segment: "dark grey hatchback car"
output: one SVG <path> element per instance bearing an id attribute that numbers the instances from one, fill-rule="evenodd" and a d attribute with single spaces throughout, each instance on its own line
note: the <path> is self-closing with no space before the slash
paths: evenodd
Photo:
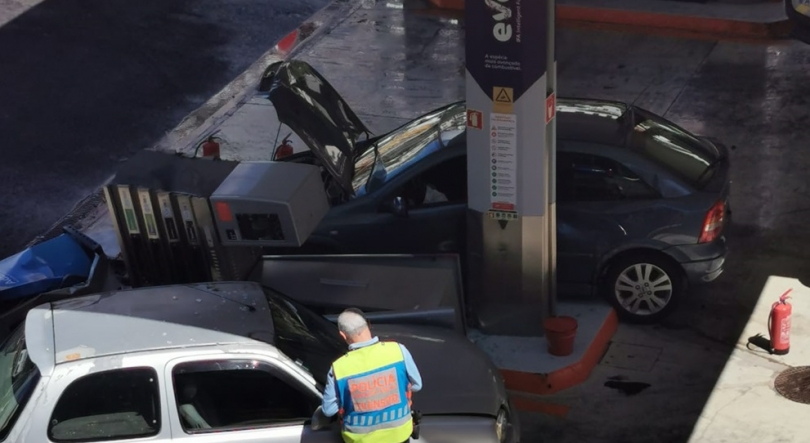
<path id="1" fill-rule="evenodd" d="M 632 105 L 598 100 L 559 98 L 557 112 L 557 213 L 558 287 L 561 295 L 601 293 L 625 320 L 654 322 L 671 313 L 689 285 L 713 281 L 723 270 L 727 250 L 724 232 L 730 213 L 728 201 L 730 189 L 728 149 L 718 141 L 694 135 L 663 118 Z M 292 61 L 275 64 L 266 71 L 261 89 L 267 91 L 281 121 L 297 133 L 310 149 L 279 160 L 320 164 L 333 207 L 304 247 L 294 253 L 411 254 L 434 253 L 460 253 L 463 260 L 465 250 L 467 181 L 466 158 L 466 111 L 464 102 L 451 104 L 424 115 L 385 135 L 374 137 L 327 81 L 306 62 Z"/>

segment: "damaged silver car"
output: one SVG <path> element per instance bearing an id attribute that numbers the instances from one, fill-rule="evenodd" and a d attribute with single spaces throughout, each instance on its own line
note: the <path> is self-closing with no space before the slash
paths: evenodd
<path id="1" fill-rule="evenodd" d="M 0 440 L 7 442 L 129 441 L 134 439 L 236 442 L 341 442 L 337 421 L 324 429 L 313 430 L 311 420 L 320 403 L 327 370 L 334 359 L 348 351 L 333 322 L 273 289 L 254 282 L 220 282 L 132 289 L 49 302 L 30 310 L 24 323 L 4 342 L 0 356 Z M 487 356 L 462 335 L 450 329 L 425 325 L 373 324 L 373 334 L 407 345 L 423 374 L 424 389 L 414 395 L 413 409 L 422 413 L 419 442 L 505 443 L 519 441 L 519 426 L 500 375 Z"/>

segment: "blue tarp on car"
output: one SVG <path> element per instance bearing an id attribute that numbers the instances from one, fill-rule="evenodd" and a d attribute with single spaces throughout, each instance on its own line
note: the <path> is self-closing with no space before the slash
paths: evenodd
<path id="1" fill-rule="evenodd" d="M 14 255 L 0 261 L 0 301 L 7 301 L 34 296 L 41 293 L 60 288 L 66 282 L 86 281 L 90 273 L 92 264 L 91 258 L 82 246 L 71 235 L 63 234 L 50 240 L 40 243 Z"/>

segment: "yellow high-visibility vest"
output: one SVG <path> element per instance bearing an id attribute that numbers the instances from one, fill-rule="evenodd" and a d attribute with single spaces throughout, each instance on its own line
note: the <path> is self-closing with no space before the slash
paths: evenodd
<path id="1" fill-rule="evenodd" d="M 333 368 L 340 407 L 343 440 L 347 443 L 394 443 L 403 442 L 411 436 L 413 429 L 410 401 L 409 381 L 401 348 L 397 342 L 379 342 L 374 344 L 350 351 L 335 362 Z"/>

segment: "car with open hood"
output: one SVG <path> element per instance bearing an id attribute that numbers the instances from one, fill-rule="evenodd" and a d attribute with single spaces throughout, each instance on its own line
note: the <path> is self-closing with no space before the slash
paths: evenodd
<path id="1" fill-rule="evenodd" d="M 324 429 L 314 430 L 311 422 L 320 405 L 328 367 L 348 349 L 335 324 L 279 292 L 256 282 L 219 282 L 131 289 L 55 300 L 30 309 L 25 321 L 4 342 L 0 351 L 0 440 L 7 442 L 131 441 L 135 439 L 158 441 L 279 442 L 342 442 L 337 421 Z M 383 340 L 395 340 L 407 346 L 422 374 L 424 389 L 413 396 L 413 408 L 422 412 L 419 442 L 500 443 L 519 441 L 519 424 L 507 396 L 502 377 L 486 355 L 460 333 L 440 327 L 390 324 L 376 325 L 372 321 L 372 332 Z"/>
<path id="2" fill-rule="evenodd" d="M 730 218 L 730 150 L 717 139 L 695 135 L 658 115 L 630 104 L 612 101 L 560 97 L 557 101 L 556 128 L 557 277 L 560 296 L 602 293 L 624 319 L 653 323 L 671 313 L 690 285 L 711 282 L 723 272 L 727 250 L 725 234 Z M 292 60 L 269 65 L 258 89 L 267 93 L 281 122 L 291 128 L 310 148 L 280 160 L 320 164 L 333 207 L 300 251 L 276 250 L 272 253 L 359 254 L 409 254 L 458 253 L 464 261 L 467 223 L 466 107 L 464 102 L 451 103 L 417 118 L 386 134 L 375 136 L 323 76 L 305 61 Z"/>

